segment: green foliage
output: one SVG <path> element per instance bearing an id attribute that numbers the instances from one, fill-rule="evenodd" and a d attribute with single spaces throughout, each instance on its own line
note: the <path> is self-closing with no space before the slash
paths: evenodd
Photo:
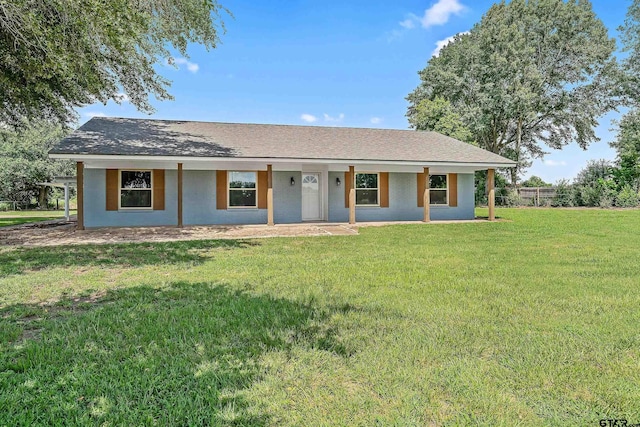
<path id="1" fill-rule="evenodd" d="M 528 179 L 524 181 L 520 184 L 524 187 L 552 187 L 552 184 L 548 183 L 547 183 L 541 178 L 537 176 L 533 175 Z"/>
<path id="2" fill-rule="evenodd" d="M 419 107 L 424 100 L 446 99 L 450 103 L 481 147 L 515 160 L 524 168 L 534 158 L 544 156 L 544 146 L 558 149 L 571 142 L 577 142 L 583 148 L 597 139 L 593 129 L 598 117 L 615 106 L 609 78 L 617 69 L 612 55 L 615 49 L 615 41 L 608 37 L 606 26 L 593 14 L 590 2 L 554 0 L 525 1 L 514 0 L 495 4 L 467 34 L 457 35 L 452 42 L 441 50 L 439 56 L 430 59 L 426 68 L 420 72 L 421 83 L 408 97 L 410 104 L 407 114 L 411 122 L 418 122 Z M 512 175 L 513 182 L 519 173 L 517 169 Z"/>
<path id="3" fill-rule="evenodd" d="M 620 83 L 621 92 L 628 97 L 627 99 L 633 105 L 637 107 L 640 103 L 640 0 L 633 0 L 627 12 L 624 24 L 618 28 L 622 45 L 622 51 L 628 54 L 622 62 L 623 68 L 623 72 L 619 79 Z"/>
<path id="4" fill-rule="evenodd" d="M 75 170 L 71 161 L 50 160 L 47 152 L 64 136 L 66 131 L 59 125 L 43 121 L 23 125 L 17 130 L 5 128 L 0 130 L 0 192 L 0 200 L 23 201 L 29 202 L 40 193 L 41 187 L 36 183 L 50 181 L 56 176 L 75 176 Z"/>
<path id="5" fill-rule="evenodd" d="M 624 185 L 620 191 L 616 196 L 615 201 L 615 205 L 619 207 L 637 207 L 640 203 L 640 196 L 638 190 L 629 185 Z"/>
<path id="6" fill-rule="evenodd" d="M 481 224 L 402 225 L 360 228 L 358 235 L 347 236 L 36 247 L 0 247 L 0 426 L 72 425 L 350 426 L 592 426 L 601 418 L 640 420 L 640 371 L 638 367 L 638 271 L 640 222 L 636 211 L 497 208 L 497 215 L 507 221 Z"/>
<path id="7" fill-rule="evenodd" d="M 224 11 L 215 0 L 152 0 L 146 1 L 120 0 L 14 0 L 10 2 L 3 1 L 0 12 L 0 122 L 17 126 L 28 120 L 45 118 L 65 124 L 76 117 L 73 108 L 98 101 L 105 103 L 110 99 L 121 101 L 123 91 L 138 109 L 147 112 L 154 111 L 147 98 L 152 95 L 161 100 L 173 98 L 166 90 L 170 82 L 156 73 L 157 66 L 172 61 L 171 47 L 184 57 L 189 43 L 201 43 L 206 49 L 215 48 L 219 42 L 218 28 L 223 28 L 219 12 Z"/>
<path id="8" fill-rule="evenodd" d="M 638 191 L 637 187 L 618 179 L 620 178 L 620 168 L 615 167 L 608 160 L 597 160 L 595 161 L 590 161 L 584 169 L 580 171 L 574 181 L 573 190 L 573 196 L 576 205 L 581 206 L 601 207 L 606 208 L 614 206 L 623 207 L 637 206 Z"/>
<path id="9" fill-rule="evenodd" d="M 415 113 L 409 117 L 410 126 L 415 129 L 422 130 L 434 131 L 442 134 L 471 144 L 476 145 L 469 130 L 464 124 L 459 114 L 455 112 L 450 102 L 441 97 L 436 97 L 434 100 L 424 99 L 416 106 Z"/>
<path id="10" fill-rule="evenodd" d="M 509 207 L 513 207 L 522 206 L 524 203 L 523 199 L 521 198 L 516 189 L 508 189 L 502 203 L 505 206 Z"/>
<path id="11" fill-rule="evenodd" d="M 637 188 L 640 183 L 640 111 L 636 110 L 632 110 L 623 117 L 619 124 L 616 140 L 610 144 L 617 152 L 617 167 L 614 173 L 617 181 L 620 187 L 627 185 L 632 186 Z"/>
<path id="12" fill-rule="evenodd" d="M 551 205 L 555 207 L 569 207 L 574 206 L 574 202 L 573 191 L 569 181 L 565 179 L 561 179 L 556 183 L 555 190 L 555 195 L 551 201 Z"/>

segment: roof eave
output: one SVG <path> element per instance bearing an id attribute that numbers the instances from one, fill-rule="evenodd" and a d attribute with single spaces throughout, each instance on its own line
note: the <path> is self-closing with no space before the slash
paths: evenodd
<path id="1" fill-rule="evenodd" d="M 94 154 L 59 153 L 50 153 L 49 157 L 53 159 L 62 159 L 78 161 L 93 160 L 149 161 L 176 162 L 176 163 L 191 162 L 254 162 L 277 163 L 321 163 L 344 164 L 380 164 L 416 166 L 461 166 L 485 168 L 508 168 L 517 166 L 515 162 L 494 162 L 496 161 L 482 162 L 446 161 L 430 160 L 393 160 L 371 159 L 348 159 L 314 158 L 268 157 L 209 157 L 187 156 L 163 156 L 141 155 L 116 155 Z"/>

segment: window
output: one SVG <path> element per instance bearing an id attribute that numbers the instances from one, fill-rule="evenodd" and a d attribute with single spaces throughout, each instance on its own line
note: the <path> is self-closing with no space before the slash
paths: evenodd
<path id="1" fill-rule="evenodd" d="M 152 207 L 152 174 L 150 170 L 120 170 L 120 208 L 129 209 L 143 209 Z"/>
<path id="2" fill-rule="evenodd" d="M 257 172 L 253 171 L 229 171 L 228 174 L 228 207 L 257 207 Z"/>
<path id="3" fill-rule="evenodd" d="M 378 195 L 379 191 L 378 183 L 379 181 L 379 177 L 377 173 L 356 173 L 355 181 L 356 181 L 355 187 L 356 193 L 356 205 L 365 206 L 369 205 L 372 206 L 377 206 L 379 203 Z"/>
<path id="4" fill-rule="evenodd" d="M 435 205 L 448 205 L 448 186 L 447 175 L 430 175 L 430 204 Z"/>

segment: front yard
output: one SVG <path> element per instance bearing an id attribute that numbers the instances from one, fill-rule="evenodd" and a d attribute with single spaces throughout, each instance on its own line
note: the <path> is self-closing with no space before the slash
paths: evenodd
<path id="1" fill-rule="evenodd" d="M 0 227 L 12 226 L 17 225 L 36 222 L 60 219 L 64 218 L 64 210 L 55 210 L 51 211 L 45 210 L 29 210 L 25 211 L 0 211 Z M 69 214 L 75 215 L 77 211 L 73 210 Z"/>
<path id="2" fill-rule="evenodd" d="M 357 236 L 345 236 L 43 247 L 0 247 L 0 425 L 364 425 L 598 426 L 600 418 L 623 419 L 640 424 L 640 211 L 521 209 L 500 209 L 496 212 L 507 222 L 466 224 L 410 225 L 363 228 Z"/>

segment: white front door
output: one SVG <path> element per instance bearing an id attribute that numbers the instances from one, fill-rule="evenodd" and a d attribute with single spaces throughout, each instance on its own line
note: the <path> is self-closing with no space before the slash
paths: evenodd
<path id="1" fill-rule="evenodd" d="M 322 204 L 321 181 L 321 173 L 302 173 L 302 221 L 317 220 L 322 220 Z"/>

